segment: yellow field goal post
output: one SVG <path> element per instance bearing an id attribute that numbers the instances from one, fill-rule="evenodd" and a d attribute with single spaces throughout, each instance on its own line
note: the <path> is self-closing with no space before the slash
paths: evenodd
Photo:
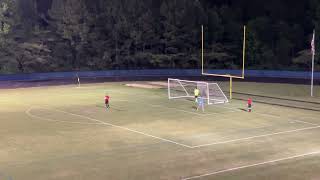
<path id="1" fill-rule="evenodd" d="M 229 78 L 230 82 L 230 93 L 229 98 L 232 99 L 232 80 L 233 78 L 240 79 L 244 79 L 245 77 L 245 61 L 246 43 L 246 26 L 243 26 L 243 40 L 242 57 L 242 66 L 241 75 L 238 76 L 229 74 L 214 74 L 205 72 L 204 61 L 204 28 L 202 24 L 201 29 L 201 63 L 202 75 L 207 76 L 222 77 Z"/>

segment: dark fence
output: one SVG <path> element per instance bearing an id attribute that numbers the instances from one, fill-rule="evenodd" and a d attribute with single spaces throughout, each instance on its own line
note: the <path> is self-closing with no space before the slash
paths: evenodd
<path id="1" fill-rule="evenodd" d="M 98 71 L 72 72 L 66 72 L 44 73 L 21 74 L 5 75 L 0 75 L 0 81 L 31 81 L 48 80 L 67 79 L 76 78 L 78 73 L 79 78 L 113 78 L 144 77 L 194 77 L 201 77 L 201 70 L 197 69 L 149 69 L 147 70 L 120 70 Z M 261 70 L 248 70 L 244 72 L 246 77 L 257 78 L 267 78 L 306 79 L 311 79 L 311 72 L 295 71 L 283 71 Z M 237 74 L 241 75 L 241 71 L 235 70 L 209 70 L 208 73 L 221 74 L 231 74 L 235 75 Z M 320 80 L 320 72 L 314 72 L 314 79 Z"/>

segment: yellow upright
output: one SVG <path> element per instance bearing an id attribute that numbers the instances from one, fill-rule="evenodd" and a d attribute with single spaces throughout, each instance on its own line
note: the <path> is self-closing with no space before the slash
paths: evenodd
<path id="1" fill-rule="evenodd" d="M 229 92 L 230 90 L 230 94 L 229 96 L 231 100 L 232 98 L 232 78 L 240 79 L 244 79 L 245 77 L 245 61 L 246 55 L 245 57 L 246 49 L 246 26 L 243 27 L 243 45 L 242 52 L 243 50 L 242 57 L 242 68 L 241 75 L 222 74 L 214 74 L 205 72 L 204 67 L 204 28 L 202 24 L 201 29 L 201 67 L 202 75 L 218 77 L 225 77 L 230 79 L 230 87 Z"/>
<path id="2" fill-rule="evenodd" d="M 230 91 L 230 96 L 229 97 L 231 101 L 232 97 L 232 77 L 230 77 L 230 88 L 229 93 Z"/>

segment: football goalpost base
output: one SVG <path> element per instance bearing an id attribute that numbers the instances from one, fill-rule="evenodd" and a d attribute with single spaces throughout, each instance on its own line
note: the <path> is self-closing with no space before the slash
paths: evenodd
<path id="1" fill-rule="evenodd" d="M 194 90 L 197 88 L 200 92 L 200 96 L 205 100 L 207 104 L 214 104 L 229 103 L 228 99 L 223 92 L 217 83 L 210 83 L 202 81 L 193 81 L 169 78 L 168 81 L 168 97 L 169 99 L 188 98 L 194 98 Z"/>

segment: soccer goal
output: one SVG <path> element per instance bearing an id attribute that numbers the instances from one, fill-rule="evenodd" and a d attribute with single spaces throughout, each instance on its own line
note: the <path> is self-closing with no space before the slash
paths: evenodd
<path id="1" fill-rule="evenodd" d="M 229 102 L 227 98 L 217 83 L 211 83 L 200 81 L 192 81 L 177 79 L 173 79 L 169 78 L 168 81 L 168 98 L 170 99 L 185 98 L 194 98 L 194 90 L 195 88 L 199 89 L 200 93 L 200 97 L 201 96 L 205 99 L 208 104 L 216 104 L 225 103 Z"/>

